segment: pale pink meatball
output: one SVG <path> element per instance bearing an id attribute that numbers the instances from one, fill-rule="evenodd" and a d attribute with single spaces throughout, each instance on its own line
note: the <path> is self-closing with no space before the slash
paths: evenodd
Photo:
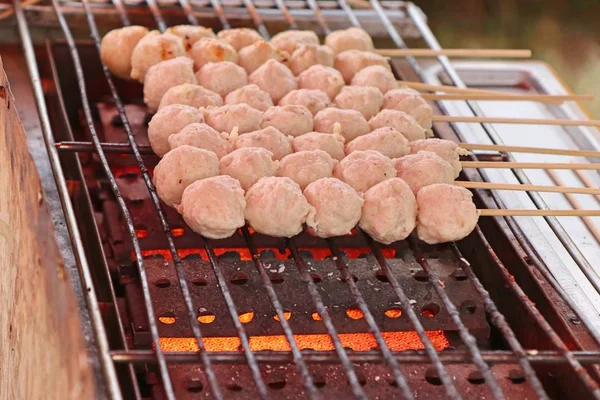
<path id="1" fill-rule="evenodd" d="M 330 100 L 326 93 L 322 91 L 313 89 L 298 89 L 290 92 L 279 101 L 279 106 L 292 105 L 300 105 L 305 107 L 310 111 L 312 115 L 316 115 L 320 111 L 330 106 Z"/>
<path id="2" fill-rule="evenodd" d="M 344 148 L 345 139 L 342 135 L 335 133 L 334 134 L 315 132 L 310 132 L 294 138 L 292 145 L 295 152 L 311 150 L 322 150 L 328 153 L 333 158 L 339 161 L 345 157 Z"/>
<path id="3" fill-rule="evenodd" d="M 261 178 L 275 175 L 278 168 L 279 162 L 273 159 L 273 153 L 263 148 L 253 147 L 242 147 L 232 152 L 224 157 L 220 160 L 220 174 L 228 175 L 238 180 L 244 190 L 248 190 L 253 185 Z"/>
<path id="4" fill-rule="evenodd" d="M 359 137 L 346 145 L 345 150 L 346 154 L 350 154 L 354 151 L 371 150 L 377 151 L 390 158 L 396 158 L 401 157 L 409 153 L 408 147 L 409 143 L 407 139 L 399 132 L 393 128 L 387 127 L 377 129 L 365 135 Z"/>
<path id="5" fill-rule="evenodd" d="M 201 26 L 195 25 L 177 25 L 167 29 L 166 32 L 177 36 L 183 39 L 186 52 L 190 52 L 194 44 L 204 38 L 214 38 L 215 35 L 212 29 Z"/>
<path id="6" fill-rule="evenodd" d="M 416 90 L 404 87 L 397 89 L 391 90 L 385 93 L 383 107 L 385 109 L 393 109 L 402 111 L 410 115 L 426 130 L 431 130 L 432 126 L 432 108 L 422 96 Z"/>
<path id="7" fill-rule="evenodd" d="M 475 229 L 480 214 L 472 200 L 472 193 L 464 188 L 448 184 L 435 184 L 422 188 L 417 195 L 418 216 L 417 221 L 417 234 L 420 239 L 429 244 L 449 242 L 460 240 L 466 237 Z"/>
<path id="8" fill-rule="evenodd" d="M 271 59 L 278 61 L 283 61 L 287 59 L 288 55 L 287 53 L 277 50 L 271 43 L 261 40 L 243 48 L 239 52 L 238 64 L 246 70 L 248 74 L 252 73 L 267 61 Z"/>
<path id="9" fill-rule="evenodd" d="M 221 175 L 197 181 L 188 186 L 183 194 L 181 204 L 178 208 L 188 226 L 195 232 L 209 239 L 223 239 L 231 236 L 240 228 L 245 225 L 244 213 L 246 205 L 244 191 L 237 180 L 225 175 Z"/>
<path id="10" fill-rule="evenodd" d="M 205 107 L 218 107 L 223 105 L 223 100 L 220 95 L 196 84 L 185 83 L 181 85 L 171 87 L 163 96 L 159 105 L 159 110 L 164 107 L 174 104 L 182 104 L 191 106 L 196 108 Z"/>
<path id="11" fill-rule="evenodd" d="M 347 143 L 362 135 L 366 134 L 370 131 L 369 126 L 366 120 L 360 112 L 353 110 L 347 110 L 335 108 L 327 108 L 315 114 L 314 121 L 314 130 L 318 132 L 329 133 L 334 133 L 334 127 L 337 122 L 341 127 L 341 132 Z"/>
<path id="12" fill-rule="evenodd" d="M 173 207 L 181 202 L 182 195 L 186 187 L 195 181 L 214 176 L 219 175 L 219 164 L 216 154 L 210 151 L 190 146 L 182 146 L 168 152 L 160 161 L 154 169 L 153 180 L 159 198 L 168 205 Z"/>
<path id="13" fill-rule="evenodd" d="M 374 186 L 365 192 L 363 209 L 359 224 L 360 228 L 375 240 L 384 244 L 390 244 L 396 241 L 404 240 L 414 229 L 416 225 L 417 213 L 417 205 L 415 197 L 407 183 L 399 178 L 393 178 L 384 181 Z"/>
<path id="14" fill-rule="evenodd" d="M 286 177 L 266 177 L 261 179 L 247 191 L 245 217 L 249 224 L 256 232 L 275 237 L 292 237 L 300 233 L 308 215 L 314 213 L 314 208 L 308 204 L 297 183 Z"/>
<path id="15" fill-rule="evenodd" d="M 322 178 L 308 185 L 303 193 L 308 202 L 315 208 L 315 214 L 308 216 L 306 223 L 310 232 L 316 236 L 324 238 L 347 235 L 355 227 L 361 217 L 361 212 L 363 204 L 363 198 L 357 191 L 347 184 L 335 178 Z"/>
<path id="16" fill-rule="evenodd" d="M 411 142 L 416 140 L 425 139 L 425 131 L 411 115 L 401 111 L 388 109 L 383 109 L 375 116 L 369 120 L 369 126 L 371 130 L 373 130 L 384 127 L 392 127 L 398 131 Z"/>
<path id="17" fill-rule="evenodd" d="M 232 62 L 224 61 L 225 62 L 211 63 L 206 64 L 195 74 L 199 84 L 223 97 L 232 91 L 245 86 L 248 82 L 248 77 L 244 69 Z"/>
<path id="18" fill-rule="evenodd" d="M 337 106 L 342 109 L 349 109 L 358 111 L 368 120 L 377 114 L 380 110 L 383 103 L 383 96 L 377 88 L 373 87 L 351 86 L 345 86 L 336 97 L 334 101 Z"/>
<path id="19" fill-rule="evenodd" d="M 333 176 L 345 182 L 360 192 L 364 192 L 376 184 L 385 180 L 396 177 L 396 171 L 391 159 L 376 151 L 370 150 L 358 151 L 353 152 L 347 156 L 335 167 Z"/>
<path id="20" fill-rule="evenodd" d="M 433 138 L 431 139 L 424 139 L 411 142 L 409 146 L 410 148 L 410 153 L 417 153 L 420 151 L 429 151 L 435 153 L 447 162 L 453 167 L 455 174 L 455 178 L 458 176 L 462 169 L 459 156 L 471 154 L 468 151 L 460 147 L 457 143 L 447 140 Z"/>
<path id="21" fill-rule="evenodd" d="M 405 180 L 416 195 L 421 188 L 437 183 L 453 183 L 455 175 L 454 170 L 450 164 L 433 152 L 427 151 L 420 151 L 415 154 L 410 154 L 400 158 L 392 160 L 397 171 L 397 176 Z"/>
<path id="22" fill-rule="evenodd" d="M 170 88 L 184 84 L 196 84 L 196 79 L 194 75 L 192 61 L 186 57 L 179 57 L 169 60 L 163 61 L 149 68 L 144 81 L 144 101 L 150 111 L 156 111 L 159 107 L 162 97 Z"/>
<path id="23" fill-rule="evenodd" d="M 357 72 L 352 79 L 351 85 L 356 86 L 369 86 L 378 88 L 381 92 L 383 94 L 391 90 L 398 88 L 398 83 L 392 71 L 385 67 L 380 65 L 374 65 L 365 68 Z"/>
<path id="24" fill-rule="evenodd" d="M 245 104 L 229 104 L 221 107 L 210 108 L 204 109 L 204 114 L 207 124 L 220 132 L 224 132 L 231 133 L 235 126 L 240 134 L 257 130 L 261 128 L 262 120 L 262 112 Z"/>
<path id="25" fill-rule="evenodd" d="M 269 108 L 263 115 L 262 127 L 265 128 L 271 126 L 276 128 L 283 133 L 294 137 L 313 131 L 313 119 L 312 115 L 308 109 L 300 105 L 286 105 L 284 106 L 274 106 Z"/>
<path id="26" fill-rule="evenodd" d="M 356 27 L 352 27 L 347 29 L 334 31 L 327 35 L 325 39 L 325 45 L 329 46 L 333 51 L 336 54 L 349 50 L 372 51 L 374 50 L 374 45 L 371 36 L 363 29 Z"/>
<path id="27" fill-rule="evenodd" d="M 292 147 L 291 143 L 293 138 L 285 135 L 280 131 L 273 127 L 269 127 L 241 135 L 240 135 L 235 142 L 235 148 L 238 149 L 244 147 L 258 147 L 268 149 L 273 155 L 274 159 L 279 160 L 292 152 Z"/>
<path id="28" fill-rule="evenodd" d="M 281 98 L 291 91 L 297 89 L 297 80 L 291 71 L 283 64 L 273 59 L 270 59 L 252 73 L 249 77 L 249 82 L 255 84 L 265 91 L 269 93 L 274 103 L 277 104 Z"/>
<path id="29" fill-rule="evenodd" d="M 303 191 L 310 183 L 322 178 L 331 177 L 334 168 L 339 162 L 333 159 L 329 154 L 321 150 L 313 150 L 311 151 L 302 151 L 290 154 L 282 158 L 277 172 L 277 176 L 287 177 L 295 181 Z"/>
<path id="30" fill-rule="evenodd" d="M 264 112 L 269 108 L 273 106 L 273 103 L 269 93 L 262 90 L 255 84 L 250 84 L 230 92 L 225 98 L 225 104 L 240 104 L 244 103 L 251 107 Z"/>
<path id="31" fill-rule="evenodd" d="M 171 148 L 169 144 L 168 139 L 171 135 L 176 134 L 188 125 L 194 123 L 200 123 L 204 122 L 203 114 L 198 109 L 185 105 L 176 104 L 164 107 L 157 112 L 152 118 L 148 125 L 148 136 L 149 142 L 154 152 L 160 157 L 167 153 Z"/>
<path id="32" fill-rule="evenodd" d="M 271 44 L 278 49 L 286 52 L 291 55 L 300 46 L 304 44 L 315 45 L 319 45 L 320 43 L 318 36 L 315 32 L 306 30 L 287 30 L 274 35 L 271 39 Z"/>
<path id="33" fill-rule="evenodd" d="M 335 55 L 334 66 L 335 68 L 340 71 L 346 83 L 350 84 L 356 73 L 367 67 L 375 65 L 379 65 L 391 70 L 389 62 L 387 58 L 372 52 L 356 50 L 348 50 Z"/>
<path id="34" fill-rule="evenodd" d="M 211 38 L 204 38 L 194 43 L 190 52 L 190 55 L 194 62 L 194 66 L 195 70 L 200 70 L 205 64 L 221 62 L 227 61 L 235 63 L 238 61 L 238 54 L 234 48 L 227 43 L 217 39 Z"/>
<path id="35" fill-rule="evenodd" d="M 202 123 L 195 123 L 188 125 L 179 132 L 173 135 L 168 138 L 169 146 L 173 149 L 186 145 L 207 150 L 214 152 L 219 159 L 229 153 L 233 150 L 233 146 L 229 140 L 229 134 L 222 132 L 218 132 L 206 124 Z"/>
<path id="36" fill-rule="evenodd" d="M 144 84 L 146 74 L 150 67 L 163 61 L 186 55 L 183 41 L 180 37 L 167 33 L 162 34 L 157 31 L 151 31 L 139 40 L 131 55 L 131 78 L 132 78 Z"/>
<path id="37" fill-rule="evenodd" d="M 236 51 L 238 51 L 245 47 L 250 45 L 262 39 L 261 35 L 257 31 L 253 29 L 245 28 L 237 28 L 233 29 L 226 29 L 221 31 L 217 33 L 217 38 L 226 42 L 232 46 Z"/>
<path id="38" fill-rule="evenodd" d="M 326 66 L 333 67 L 334 63 L 334 55 L 331 49 L 326 46 L 310 44 L 303 44 L 296 48 L 296 50 L 289 56 L 287 64 L 290 69 L 296 76 L 298 75 L 312 66 L 317 64 Z"/>
<path id="39" fill-rule="evenodd" d="M 298 75 L 298 87 L 301 89 L 309 89 L 320 90 L 324 92 L 329 96 L 330 100 L 334 99 L 344 86 L 344 78 L 340 72 L 333 68 L 321 65 L 314 65 Z"/>
<path id="40" fill-rule="evenodd" d="M 102 61 L 108 68 L 111 73 L 116 76 L 123 79 L 130 79 L 132 67 L 132 54 L 137 44 L 148 32 L 147 28 L 140 26 L 129 26 L 118 29 L 111 30 L 102 38 L 101 45 L 100 54 Z"/>

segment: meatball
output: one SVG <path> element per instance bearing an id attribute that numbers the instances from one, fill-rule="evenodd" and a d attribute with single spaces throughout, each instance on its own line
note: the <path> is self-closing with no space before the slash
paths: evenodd
<path id="1" fill-rule="evenodd" d="M 397 176 L 405 180 L 416 195 L 421 188 L 427 186 L 438 183 L 453 183 L 455 176 L 454 168 L 443 159 L 433 152 L 427 151 L 419 151 L 418 153 L 409 155 L 393 160 L 394 165 L 397 171 Z"/>
<path id="2" fill-rule="evenodd" d="M 206 150 L 184 145 L 169 152 L 163 157 L 154 169 L 153 180 L 159 198 L 168 205 L 172 207 L 180 203 L 184 189 L 195 181 L 214 176 L 219 175 L 219 162 L 215 153 Z"/>
<path id="3" fill-rule="evenodd" d="M 250 84 L 230 92 L 225 98 L 225 104 L 242 104 L 244 103 L 251 107 L 264 112 L 273 105 L 270 94 L 262 90 L 255 84 Z"/>
<path id="4" fill-rule="evenodd" d="M 204 114 L 207 124 L 218 131 L 231 133 L 236 126 L 240 134 L 254 131 L 261 128 L 262 120 L 262 112 L 245 104 L 229 104 L 221 107 L 210 108 L 204 109 Z"/>
<path id="5" fill-rule="evenodd" d="M 341 126 L 341 133 L 348 143 L 357 137 L 366 134 L 370 131 L 369 126 L 366 120 L 360 112 L 353 110 L 346 110 L 334 108 L 327 108 L 315 114 L 314 121 L 314 130 L 318 132 L 329 133 L 333 133 L 335 123 L 339 123 Z"/>
<path id="6" fill-rule="evenodd" d="M 375 65 L 380 65 L 392 71 L 387 58 L 372 52 L 356 50 L 348 50 L 335 55 L 334 66 L 342 75 L 346 84 L 350 84 L 356 73 L 367 67 Z"/>
<path id="7" fill-rule="evenodd" d="M 201 86 L 195 84 L 185 83 L 185 84 L 174 86 L 167 90 L 161 100 L 158 109 L 174 104 L 179 104 L 188 105 L 196 108 L 205 107 L 219 107 L 223 105 L 223 100 L 221 96 Z"/>
<path id="8" fill-rule="evenodd" d="M 140 26 L 130 26 L 112 30 L 105 35 L 101 42 L 100 56 L 102 61 L 113 75 L 123 79 L 130 79 L 132 67 L 132 54 L 137 44 L 148 32 L 147 28 Z"/>
<path id="9" fill-rule="evenodd" d="M 206 124 L 202 123 L 194 123 L 189 125 L 188 125 L 179 132 L 169 137 L 168 142 L 171 148 L 174 149 L 185 145 L 208 150 L 214 152 L 219 159 L 229 153 L 233 150 L 233 145 L 230 143 L 228 134 L 218 132 Z"/>
<path id="10" fill-rule="evenodd" d="M 200 123 L 204 122 L 203 114 L 198 109 L 185 105 L 175 104 L 162 108 L 153 116 L 148 125 L 148 136 L 149 142 L 154 152 L 160 157 L 167 153 L 171 148 L 169 144 L 168 139 L 171 135 L 176 134 L 188 125 L 194 123 Z"/>
<path id="11" fill-rule="evenodd" d="M 146 74 L 150 67 L 163 61 L 186 55 L 185 51 L 183 41 L 180 37 L 167 33 L 162 34 L 157 31 L 151 31 L 138 41 L 131 55 L 131 77 L 139 82 L 144 83 Z"/>
<path id="12" fill-rule="evenodd" d="M 314 208 L 308 204 L 297 183 L 286 177 L 266 177 L 261 179 L 246 192 L 246 206 L 245 217 L 249 224 L 256 232 L 277 237 L 293 237 L 302 231 L 302 225 L 310 214 L 314 213 Z"/>
<path id="13" fill-rule="evenodd" d="M 253 147 L 242 147 L 227 155 L 220 160 L 220 173 L 231 176 L 239 181 L 243 189 L 247 190 L 261 178 L 275 175 L 278 168 L 279 162 L 273 160 L 273 153 L 263 148 Z"/>
<path id="14" fill-rule="evenodd" d="M 331 49 L 326 46 L 310 44 L 302 44 L 289 56 L 287 64 L 290 69 L 296 76 L 310 67 L 318 64 L 330 67 L 333 67 L 334 63 L 334 55 Z"/>
<path id="15" fill-rule="evenodd" d="M 244 69 L 232 62 L 224 61 L 225 62 L 211 63 L 207 63 L 195 74 L 199 84 L 223 97 L 232 91 L 245 86 L 248 82 L 248 77 Z"/>
<path id="16" fill-rule="evenodd" d="M 373 51 L 374 49 L 374 45 L 371 36 L 363 29 L 356 27 L 352 27 L 344 30 L 336 30 L 327 35 L 325 39 L 325 44 L 332 49 L 335 54 L 341 53 L 348 50 Z"/>
<path id="17" fill-rule="evenodd" d="M 354 151 L 372 150 L 377 151 L 390 158 L 396 158 L 404 156 L 409 153 L 408 146 L 409 142 L 402 134 L 393 128 L 388 127 L 377 129 L 368 134 L 359 137 L 346 145 L 345 150 L 346 154 L 350 154 Z"/>
<path id="18" fill-rule="evenodd" d="M 284 135 L 281 131 L 273 127 L 265 127 L 267 128 L 244 134 L 239 136 L 235 142 L 235 148 L 238 149 L 244 147 L 258 147 L 266 149 L 270 151 L 275 159 L 278 160 L 293 152 L 292 151 L 292 137 Z"/>
<path id="19" fill-rule="evenodd" d="M 426 138 L 425 137 L 425 131 L 417 122 L 413 117 L 406 113 L 401 111 L 388 109 L 382 109 L 377 115 L 370 119 L 368 123 L 371 130 L 375 130 L 379 128 L 388 127 L 394 128 L 407 138 L 409 142 Z"/>
<path id="20" fill-rule="evenodd" d="M 310 232 L 319 237 L 325 238 L 345 235 L 351 232 L 361 218 L 361 212 L 364 201 L 361 195 L 349 185 L 335 178 L 322 178 L 308 185 L 303 193 L 309 204 L 315 208 L 315 214 L 308 216 L 306 223 Z"/>
<path id="21" fill-rule="evenodd" d="M 300 105 L 286 105 L 284 106 L 274 106 L 269 108 L 263 115 L 262 127 L 265 128 L 271 126 L 276 128 L 283 133 L 294 137 L 313 131 L 313 120 L 312 115 L 308 109 Z"/>
<path id="22" fill-rule="evenodd" d="M 163 96 L 170 88 L 184 84 L 197 84 L 194 74 L 192 61 L 186 57 L 178 57 L 170 60 L 163 61 L 149 68 L 145 78 L 143 91 L 144 93 L 144 101 L 150 111 L 157 111 Z"/>
<path id="23" fill-rule="evenodd" d="M 274 103 L 277 104 L 281 98 L 291 91 L 297 89 L 297 80 L 290 70 L 283 64 L 273 59 L 270 59 L 252 73 L 249 77 L 249 82 L 255 84 L 265 91 L 269 93 Z"/>
<path id="24" fill-rule="evenodd" d="M 231 236 L 240 228 L 245 225 L 244 212 L 246 205 L 244 191 L 237 180 L 225 175 L 221 175 L 197 181 L 187 187 L 183 194 L 181 205 L 178 209 L 187 225 L 195 232 L 209 239 L 223 239 Z"/>
<path id="25" fill-rule="evenodd" d="M 277 50 L 273 45 L 268 42 L 261 40 L 243 48 L 239 52 L 239 57 L 238 64 L 245 69 L 248 74 L 252 73 L 267 61 L 271 59 L 278 61 L 282 61 L 287 59 L 288 55 L 287 53 Z"/>
<path id="26" fill-rule="evenodd" d="M 211 38 L 205 38 L 194 43 L 190 52 L 190 55 L 194 62 L 194 66 L 195 70 L 200 70 L 206 63 L 214 63 L 227 61 L 237 63 L 238 59 L 238 54 L 234 48 L 227 43 L 217 39 Z"/>
<path id="27" fill-rule="evenodd" d="M 320 90 L 326 93 L 332 101 L 334 99 L 344 86 L 344 78 L 340 72 L 333 68 L 321 65 L 314 65 L 298 75 L 298 87 L 301 89 L 311 89 Z"/>
<path id="28" fill-rule="evenodd" d="M 373 87 L 351 86 L 345 86 L 336 97 L 334 101 L 337 106 L 342 109 L 349 109 L 359 111 L 367 120 L 376 115 L 380 110 L 383 103 L 383 96 L 377 88 Z"/>
<path id="29" fill-rule="evenodd" d="M 398 83 L 392 71 L 385 67 L 380 65 L 374 65 L 365 68 L 357 72 L 352 79 L 351 85 L 356 86 L 369 86 L 378 88 L 381 92 L 383 94 L 391 90 L 398 88 Z"/>
<path id="30" fill-rule="evenodd" d="M 453 167 L 455 173 L 454 177 L 457 178 L 462 168 L 460 161 L 460 155 L 466 155 L 470 154 L 468 151 L 460 147 L 457 143 L 447 140 L 433 138 L 431 139 L 423 139 L 414 141 L 410 143 L 410 153 L 416 153 L 422 150 L 436 153 L 439 156 L 447 162 Z"/>
<path id="31" fill-rule="evenodd" d="M 167 29 L 166 32 L 180 37 L 183 41 L 186 52 L 190 52 L 194 44 L 204 38 L 214 38 L 215 35 L 212 29 L 201 26 L 193 25 L 177 25 Z"/>
<path id="32" fill-rule="evenodd" d="M 313 150 L 309 151 L 302 151 L 290 154 L 282 158 L 276 175 L 290 178 L 296 182 L 303 191 L 308 184 L 320 179 L 332 176 L 333 169 L 339 162 L 333 159 L 329 154 L 321 150 Z"/>
<path id="33" fill-rule="evenodd" d="M 339 161 L 345 157 L 344 148 L 345 139 L 342 135 L 335 133 L 334 134 L 314 132 L 310 132 L 294 138 L 292 144 L 294 152 L 313 150 L 322 150 L 328 153 L 333 158 Z"/>
<path id="34" fill-rule="evenodd" d="M 393 165 L 392 160 L 378 152 L 371 150 L 364 151 L 355 151 L 347 156 L 335 167 L 333 176 L 345 182 L 360 192 L 364 192 L 376 184 L 385 180 L 396 177 L 396 170 Z"/>
<path id="35" fill-rule="evenodd" d="M 318 36 L 315 32 L 306 30 L 287 30 L 274 35 L 271 39 L 271 44 L 278 49 L 286 52 L 291 55 L 300 46 L 304 44 L 315 45 L 319 45 L 320 43 Z"/>
<path id="36" fill-rule="evenodd" d="M 429 244 L 448 242 L 459 240 L 469 235 L 476 227 L 479 216 L 479 212 L 472 200 L 472 193 L 464 188 L 448 184 L 439 183 L 428 186 L 419 191 L 417 198 L 418 213 L 417 220 L 417 234 L 420 239 Z"/>
<path id="37" fill-rule="evenodd" d="M 300 105 L 305 107 L 310 111 L 312 115 L 316 115 L 320 111 L 330 106 L 330 100 L 326 93 L 319 90 L 311 89 L 298 89 L 290 92 L 279 101 L 279 106 L 292 105 Z"/>
<path id="38" fill-rule="evenodd" d="M 360 228 L 375 240 L 384 244 L 390 244 L 396 241 L 404 240 L 415 228 L 417 216 L 417 203 L 415 197 L 407 183 L 399 178 L 392 178 L 375 185 L 364 194 L 364 203 L 362 213 L 359 224 Z"/>
<path id="39" fill-rule="evenodd" d="M 416 90 L 405 87 L 388 91 L 384 96 L 383 109 L 393 109 L 402 111 L 410 115 L 426 130 L 431 130 L 432 126 L 432 108 L 422 96 Z"/>
<path id="40" fill-rule="evenodd" d="M 245 28 L 237 28 L 233 29 L 226 29 L 221 31 L 217 33 L 217 38 L 226 42 L 232 46 L 236 51 L 238 51 L 245 47 L 250 45 L 262 39 L 261 35 L 257 31 L 253 29 Z"/>

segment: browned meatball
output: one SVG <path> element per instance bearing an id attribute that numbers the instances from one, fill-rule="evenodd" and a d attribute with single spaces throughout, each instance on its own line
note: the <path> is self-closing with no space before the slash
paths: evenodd
<path id="1" fill-rule="evenodd" d="M 184 45 L 185 49 L 189 54 L 194 44 L 204 38 L 214 38 L 215 35 L 212 29 L 201 26 L 195 25 L 179 25 L 168 28 L 165 32 L 170 33 L 179 37 L 184 41 Z"/>
<path id="2" fill-rule="evenodd" d="M 139 40 L 132 53 L 131 58 L 131 78 L 132 78 L 144 84 L 146 74 L 150 67 L 163 61 L 186 55 L 183 40 L 179 37 L 169 33 L 162 34 L 157 31 L 151 31 Z"/>
<path id="3" fill-rule="evenodd" d="M 374 45 L 371 36 L 363 29 L 356 27 L 352 27 L 347 29 L 334 31 L 327 35 L 324 43 L 331 48 L 335 54 L 337 54 L 349 50 L 372 51 L 374 50 Z"/>
<path id="4" fill-rule="evenodd" d="M 134 49 L 138 43 L 148 32 L 147 28 L 140 26 L 130 26 L 112 30 L 105 35 L 102 40 L 100 53 L 102 61 L 108 68 L 112 74 L 123 79 L 130 79 L 132 67 L 132 54 Z"/>
<path id="5" fill-rule="evenodd" d="M 232 46 L 236 51 L 240 51 L 241 49 L 254 43 L 262 39 L 261 35 L 255 30 L 247 28 L 237 28 L 233 29 L 225 29 L 217 33 L 217 38 L 226 42 Z"/>
<path id="6" fill-rule="evenodd" d="M 195 70 L 199 70 L 206 64 L 227 61 L 235 63 L 238 61 L 238 54 L 234 48 L 227 43 L 217 39 L 211 38 L 204 38 L 194 43 L 190 52 L 190 56 L 194 61 L 194 66 Z"/>
<path id="7" fill-rule="evenodd" d="M 278 61 L 283 61 L 287 59 L 289 55 L 287 53 L 277 50 L 273 45 L 268 42 L 261 40 L 243 48 L 239 52 L 239 58 L 238 62 L 240 66 L 244 68 L 248 74 L 252 73 L 267 61 L 271 59 Z"/>
<path id="8" fill-rule="evenodd" d="M 367 51 L 353 50 L 348 50 L 335 55 L 334 67 L 340 71 L 346 83 L 350 84 L 356 73 L 367 67 L 375 65 L 380 65 L 391 70 L 391 69 L 388 59 L 375 53 Z"/>
<path id="9" fill-rule="evenodd" d="M 271 39 L 271 44 L 276 48 L 284 51 L 291 55 L 300 46 L 304 44 L 315 45 L 319 45 L 320 42 L 318 37 L 315 32 L 306 30 L 287 30 L 274 35 Z"/>

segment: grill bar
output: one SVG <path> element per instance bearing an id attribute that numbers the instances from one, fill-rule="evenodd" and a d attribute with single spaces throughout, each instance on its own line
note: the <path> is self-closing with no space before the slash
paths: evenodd
<path id="1" fill-rule="evenodd" d="M 307 0 L 307 2 L 310 8 L 313 12 L 315 17 L 322 28 L 325 35 L 329 34 L 331 31 L 326 21 L 316 0 Z"/>
<path id="2" fill-rule="evenodd" d="M 122 25 L 126 26 L 131 25 L 131 24 L 123 3 L 123 0 L 112 0 L 114 6 L 118 13 L 121 20 Z"/>
<path id="3" fill-rule="evenodd" d="M 194 15 L 192 7 L 189 1 L 190 0 L 178 0 L 185 13 L 190 24 L 194 25 L 198 25 L 198 21 L 195 15 Z"/>
<path id="4" fill-rule="evenodd" d="M 146 1 L 155 21 L 160 32 L 164 32 L 167 28 L 167 26 L 162 16 L 160 11 L 160 7 L 157 2 L 156 0 L 146 0 Z"/>

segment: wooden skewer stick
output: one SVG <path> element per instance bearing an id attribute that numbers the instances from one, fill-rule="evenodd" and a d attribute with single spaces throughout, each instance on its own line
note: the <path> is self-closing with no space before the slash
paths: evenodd
<path id="1" fill-rule="evenodd" d="M 476 58 L 531 58 L 533 52 L 529 49 L 444 49 L 440 50 L 426 49 L 376 49 L 375 52 L 381 55 L 389 57 L 404 57 L 408 56 L 421 57 L 429 57 L 446 56 L 453 57 Z"/>
<path id="2" fill-rule="evenodd" d="M 600 216 L 600 210 L 539 210 L 517 209 L 480 209 L 480 216 L 561 216 L 582 217 L 586 216 L 589 217 Z"/>
<path id="3" fill-rule="evenodd" d="M 593 95 L 520 95 L 499 93 L 495 94 L 462 93 L 442 94 L 436 94 L 424 93 L 420 95 L 427 100 L 454 100 L 501 101 L 532 101 L 542 103 L 559 104 L 565 101 L 590 101 L 594 99 Z"/>
<path id="4" fill-rule="evenodd" d="M 511 146 L 490 144 L 489 144 L 460 143 L 459 146 L 467 150 L 484 150 L 504 152 L 529 153 L 538 154 L 547 154 L 558 155 L 575 156 L 595 158 L 600 158 L 600 151 L 577 150 L 567 149 L 540 148 L 534 147 Z"/>
<path id="5" fill-rule="evenodd" d="M 432 120 L 435 122 L 455 122 L 478 123 L 488 123 L 511 124 L 545 125 L 574 126 L 600 126 L 600 121 L 596 120 L 578 120 L 556 119 L 538 119 L 516 118 L 490 117 L 458 116 L 433 115 Z"/>
<path id="6" fill-rule="evenodd" d="M 469 88 L 460 88 L 455 86 L 426 84 L 427 83 L 408 81 L 398 81 L 399 85 L 408 87 L 416 90 L 433 91 L 437 92 L 456 93 L 462 93 L 485 94 L 491 94 L 495 95 L 503 92 L 488 90 Z M 506 95 L 518 96 L 518 94 L 510 94 L 510 93 Z"/>
<path id="7" fill-rule="evenodd" d="M 461 164 L 463 168 L 507 168 L 530 169 L 558 169 L 581 170 L 600 170 L 600 164 L 582 163 L 544 163 L 522 162 L 506 162 L 500 161 L 496 162 L 492 161 L 462 161 Z"/>
<path id="8" fill-rule="evenodd" d="M 506 190 L 525 191 L 551 192 L 556 193 L 572 193 L 596 195 L 600 195 L 600 189 L 592 188 L 567 187 L 535 185 L 515 184 L 481 182 L 462 181 L 454 181 L 455 185 L 470 189 Z"/>
<path id="9" fill-rule="evenodd" d="M 584 172 L 575 170 L 575 173 L 584 184 L 584 185 L 589 188 L 593 188 L 597 186 L 595 184 Z M 600 201 L 600 196 L 596 196 L 596 200 Z"/>

